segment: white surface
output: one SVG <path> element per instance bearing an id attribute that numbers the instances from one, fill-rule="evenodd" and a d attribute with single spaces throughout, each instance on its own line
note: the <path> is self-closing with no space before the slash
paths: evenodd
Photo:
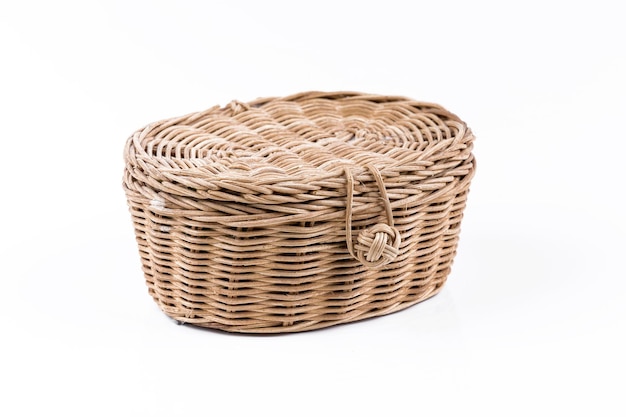
<path id="1" fill-rule="evenodd" d="M 625 188 L 626 34 L 618 1 L 442 2 L 209 2 L 3 2 L 0 8 L 0 116 L 2 121 L 1 296 L 0 415 L 409 415 L 602 415 L 624 415 L 626 303 L 624 192 Z M 121 184 L 123 143 L 132 132 L 150 122 L 238 100 L 293 93 L 312 89 L 398 94 L 443 104 L 466 120 L 477 136 L 478 173 L 473 183 L 454 269 L 443 292 L 429 301 L 391 316 L 309 333 L 274 337 L 235 336 L 176 325 L 164 316 L 149 297 L 143 281 Z"/>

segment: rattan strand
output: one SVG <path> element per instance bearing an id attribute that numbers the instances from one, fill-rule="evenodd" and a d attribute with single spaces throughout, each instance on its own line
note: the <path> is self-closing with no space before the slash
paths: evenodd
<path id="1" fill-rule="evenodd" d="M 143 269 L 150 294 L 167 315 L 183 323 L 236 332 L 271 333 L 310 330 L 396 312 L 437 294 L 446 280 L 456 251 L 462 215 L 475 165 L 472 149 L 473 135 L 464 122 L 438 105 L 413 101 L 408 98 L 343 92 L 333 93 L 308 92 L 288 97 L 260 99 L 246 104 L 241 102 L 151 124 L 130 136 L 125 149 L 124 187 L 133 221 Z"/>

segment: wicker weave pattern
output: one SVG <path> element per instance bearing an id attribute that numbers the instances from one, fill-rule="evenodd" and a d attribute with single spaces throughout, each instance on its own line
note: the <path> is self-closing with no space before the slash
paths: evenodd
<path id="1" fill-rule="evenodd" d="M 272 333 L 310 330 L 398 311 L 438 293 L 447 278 L 457 245 L 460 223 L 474 167 L 471 132 L 460 119 L 439 106 L 397 97 L 358 94 L 310 92 L 284 98 L 261 99 L 250 103 L 232 102 L 227 106 L 155 123 L 138 131 L 126 142 L 124 184 L 149 293 L 167 315 L 181 322 L 236 332 Z"/>

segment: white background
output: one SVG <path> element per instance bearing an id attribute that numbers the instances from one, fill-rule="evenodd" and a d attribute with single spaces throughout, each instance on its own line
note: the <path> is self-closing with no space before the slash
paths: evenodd
<path id="1" fill-rule="evenodd" d="M 0 14 L 1 268 L 0 415 L 272 415 L 481 415 L 485 416 L 626 415 L 626 337 L 625 208 L 626 31 L 619 1 L 444 1 L 308 2 L 110 1 L 1 2 Z M 308 90 L 348 90 L 401 95 L 442 104 L 462 117 L 475 132 L 478 172 L 473 182 L 453 272 L 441 295 L 397 314 L 325 330 L 286 336 L 239 336 L 174 325 L 147 295 L 121 185 L 124 141 L 135 130 L 151 122 L 238 100 L 284 95 Z"/>

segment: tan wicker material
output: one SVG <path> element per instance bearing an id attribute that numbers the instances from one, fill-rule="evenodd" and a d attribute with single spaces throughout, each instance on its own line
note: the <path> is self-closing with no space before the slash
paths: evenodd
<path id="1" fill-rule="evenodd" d="M 310 330 L 399 311 L 438 293 L 448 276 L 457 246 L 461 219 L 475 165 L 472 150 L 473 135 L 464 122 L 438 105 L 418 102 L 406 98 L 341 92 L 335 93 L 308 92 L 284 98 L 266 98 L 249 103 L 233 102 L 226 106 L 155 123 L 138 131 L 126 142 L 124 184 L 149 292 L 164 312 L 180 322 L 235 332 L 270 333 Z"/>

